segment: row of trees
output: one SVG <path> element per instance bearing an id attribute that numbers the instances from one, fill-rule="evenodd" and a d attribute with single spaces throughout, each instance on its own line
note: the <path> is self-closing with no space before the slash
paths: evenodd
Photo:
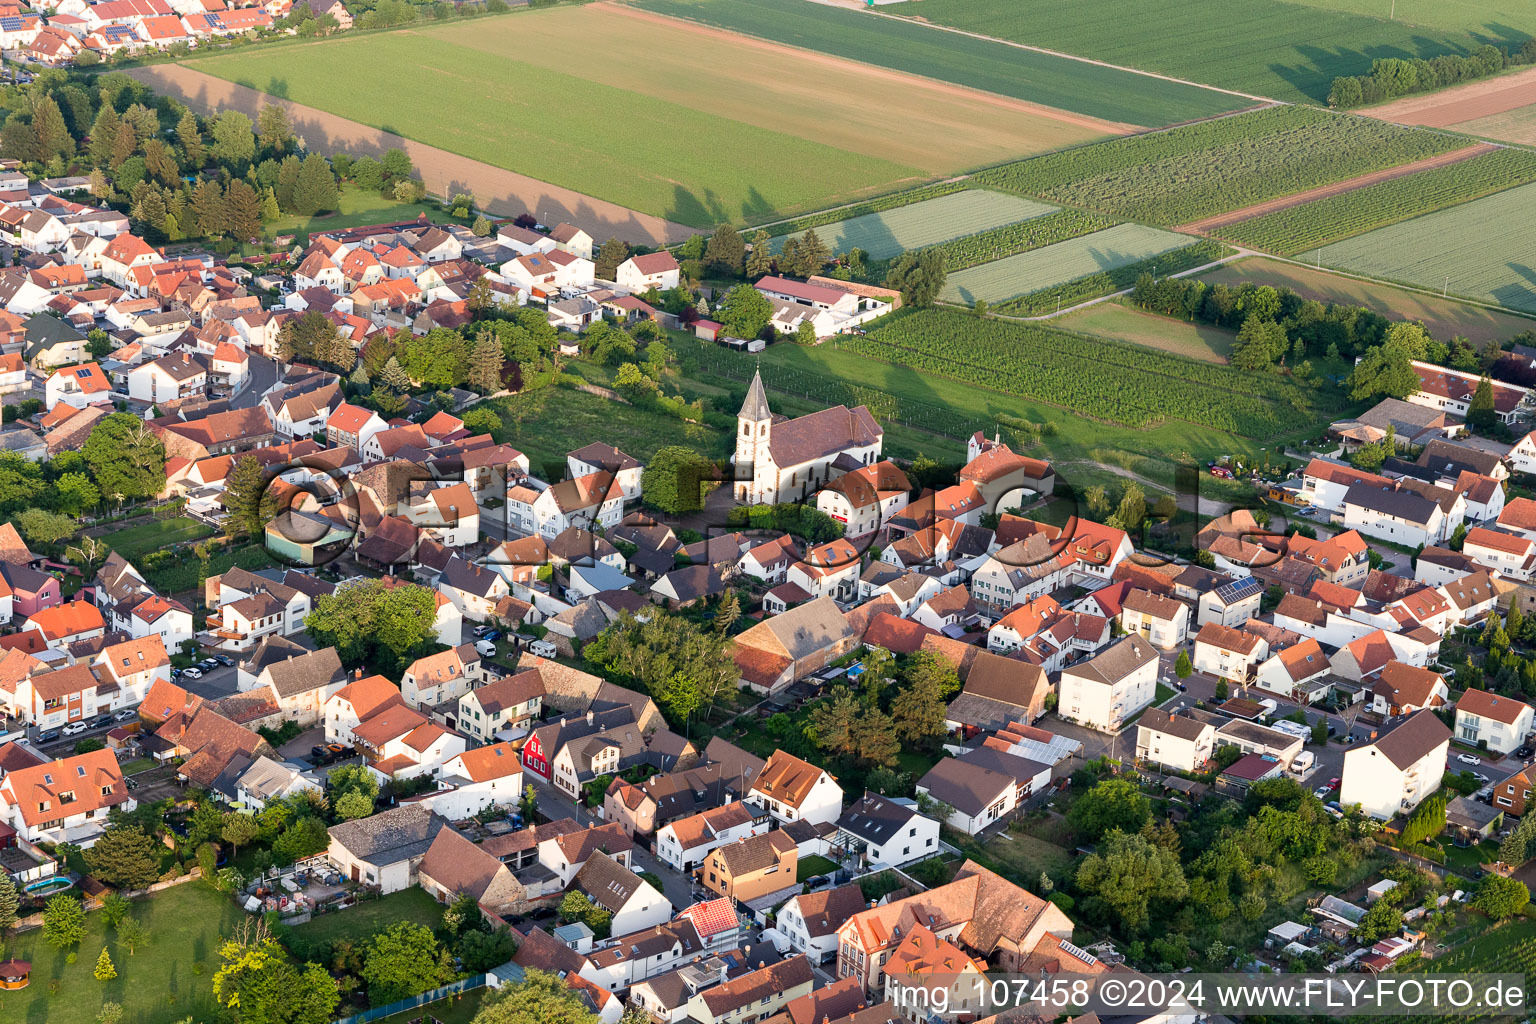
<path id="1" fill-rule="evenodd" d="M 1413 93 L 1428 92 L 1497 74 L 1508 66 L 1536 63 L 1536 39 L 1528 39 L 1513 54 L 1491 44 L 1481 45 L 1467 55 L 1446 54 L 1430 59 L 1396 58 L 1380 58 L 1373 60 L 1370 72 L 1363 75 L 1334 78 L 1327 103 L 1334 108 L 1346 109 L 1377 103 Z"/>

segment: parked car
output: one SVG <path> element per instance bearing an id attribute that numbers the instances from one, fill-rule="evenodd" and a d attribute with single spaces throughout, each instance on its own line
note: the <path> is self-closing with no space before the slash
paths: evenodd
<path id="1" fill-rule="evenodd" d="M 183 676 L 194 679 L 200 679 L 203 674 L 199 668 L 195 667 L 190 667 L 182 671 Z"/>
<path id="2" fill-rule="evenodd" d="M 37 742 L 44 744 L 50 743 L 61 739 L 61 732 L 57 728 L 40 732 L 37 738 Z"/>
<path id="3" fill-rule="evenodd" d="M 475 642 L 475 649 L 481 656 L 487 658 L 494 657 L 497 653 L 497 648 L 494 643 L 484 639 L 480 639 Z"/>
<path id="4" fill-rule="evenodd" d="M 1314 790 L 1314 796 L 1321 800 L 1329 796 L 1331 792 L 1330 788 L 1326 786 L 1322 786 Z"/>
<path id="5" fill-rule="evenodd" d="M 1491 782 L 1491 779 L 1486 775 L 1479 772 L 1470 772 L 1469 774 L 1479 782 L 1483 784 L 1487 784 Z"/>
<path id="6" fill-rule="evenodd" d="M 137 717 L 139 713 L 136 708 L 123 708 L 116 712 L 112 717 L 114 721 L 125 722 Z"/>
<path id="7" fill-rule="evenodd" d="M 96 716 L 91 720 L 89 724 L 91 728 L 100 728 L 110 725 L 113 721 L 113 715 L 104 713 Z"/>
<path id="8" fill-rule="evenodd" d="M 318 760 L 327 758 L 329 755 L 329 750 L 327 746 L 323 744 L 317 744 L 311 748 L 310 755 L 312 758 Z"/>
<path id="9" fill-rule="evenodd" d="M 1455 758 L 1461 763 L 1475 766 L 1481 764 L 1481 759 L 1477 756 L 1464 753 L 1458 753 Z"/>
<path id="10" fill-rule="evenodd" d="M 333 758 L 338 758 L 350 755 L 352 752 L 352 748 L 342 743 L 330 743 L 325 746 L 327 750 Z"/>
<path id="11" fill-rule="evenodd" d="M 74 736 L 85 732 L 89 727 L 88 723 L 84 721 L 70 722 L 62 728 L 61 733 L 65 736 Z"/>
<path id="12" fill-rule="evenodd" d="M 223 666 L 228 667 L 232 667 L 235 663 L 233 659 L 226 655 L 215 655 L 213 659 Z"/>
<path id="13" fill-rule="evenodd" d="M 487 624 L 476 625 L 472 631 L 474 636 L 478 638 L 482 637 L 493 628 Z"/>
<path id="14" fill-rule="evenodd" d="M 1339 789 L 1341 785 L 1341 778 L 1337 777 L 1332 777 L 1327 784 L 1327 788 L 1331 791 Z"/>
<path id="15" fill-rule="evenodd" d="M 1531 758 L 1534 751 L 1532 745 L 1523 745 L 1514 751 L 1515 756 L 1523 760 Z"/>
<path id="16" fill-rule="evenodd" d="M 502 633 L 498 630 L 493 628 L 484 633 L 479 639 L 493 642 L 501 638 Z"/>

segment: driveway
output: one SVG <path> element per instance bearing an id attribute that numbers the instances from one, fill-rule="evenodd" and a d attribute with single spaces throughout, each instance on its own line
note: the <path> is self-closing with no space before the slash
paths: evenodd
<path id="1" fill-rule="evenodd" d="M 189 692 L 206 699 L 216 699 L 236 693 L 238 679 L 236 667 L 221 666 L 205 672 L 197 679 L 190 678 L 184 673 L 175 680 L 177 684 Z"/>

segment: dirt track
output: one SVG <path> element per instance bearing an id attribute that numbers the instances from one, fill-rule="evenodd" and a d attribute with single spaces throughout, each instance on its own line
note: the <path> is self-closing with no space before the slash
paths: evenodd
<path id="1" fill-rule="evenodd" d="M 1487 143 L 1479 143 L 1419 161 L 1370 173 L 1354 178 L 1272 200 L 1246 208 L 1217 215 L 1177 227 L 1176 232 L 1206 233 L 1262 215 L 1365 187 L 1377 183 L 1469 159 L 1497 148 Z"/>
<path id="2" fill-rule="evenodd" d="M 1501 113 L 1536 103 L 1536 67 L 1524 71 L 1466 84 L 1430 94 L 1405 98 L 1359 112 L 1373 117 L 1404 124 L 1434 127 L 1445 127 Z"/>
<path id="3" fill-rule="evenodd" d="M 694 233 L 695 229 L 646 214 L 389 133 L 303 105 L 297 104 L 180 65 L 164 64 L 129 69 L 125 72 L 159 92 L 177 97 L 203 114 L 218 109 L 236 109 L 255 119 L 261 106 L 272 101 L 286 107 L 296 132 L 312 148 L 323 153 L 342 151 L 357 155 L 378 155 L 388 148 L 401 148 L 411 157 L 429 191 L 437 195 L 472 194 L 480 207 L 495 216 L 512 217 L 528 211 L 549 226 L 566 220 L 581 227 L 600 240 L 612 237 L 652 245 L 682 241 Z"/>

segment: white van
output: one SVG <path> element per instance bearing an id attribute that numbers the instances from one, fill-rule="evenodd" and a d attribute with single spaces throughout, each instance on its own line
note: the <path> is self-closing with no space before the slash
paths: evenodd
<path id="1" fill-rule="evenodd" d="M 1288 770 L 1293 777 L 1299 780 L 1304 779 L 1313 769 L 1315 761 L 1314 752 L 1309 750 L 1303 750 L 1297 754 L 1291 763 Z"/>

